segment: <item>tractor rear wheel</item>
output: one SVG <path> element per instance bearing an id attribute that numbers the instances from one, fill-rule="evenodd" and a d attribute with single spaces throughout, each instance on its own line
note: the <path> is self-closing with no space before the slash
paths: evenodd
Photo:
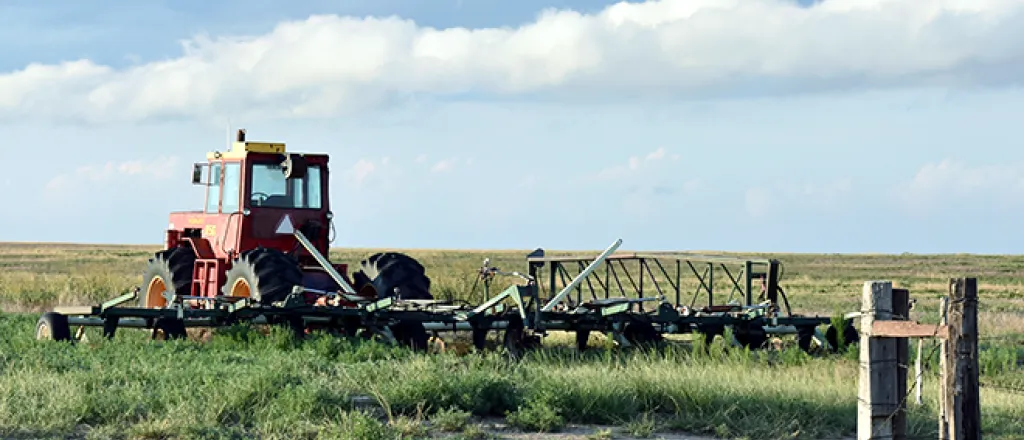
<path id="1" fill-rule="evenodd" d="M 232 262 L 232 266 L 225 274 L 225 283 L 222 288 L 222 294 L 228 296 L 249 298 L 260 303 L 269 303 L 282 300 L 292 293 L 295 286 L 303 286 L 303 274 L 297 260 L 281 251 L 270 248 L 257 248 L 243 252 Z"/>
<path id="2" fill-rule="evenodd" d="M 380 298 L 394 296 L 401 299 L 413 299 L 428 300 L 433 298 L 430 292 L 430 279 L 426 276 L 424 267 L 416 259 L 401 253 L 388 252 L 375 254 L 360 262 L 361 269 L 353 274 L 354 288 L 360 293 L 372 288 Z M 415 321 L 403 321 L 391 326 L 390 329 L 399 343 L 417 350 L 426 349 L 428 336 L 423 323 Z"/>
<path id="3" fill-rule="evenodd" d="M 386 297 L 395 296 L 401 299 L 417 299 L 422 300 L 433 299 L 430 289 L 430 279 L 426 276 L 424 267 L 415 259 L 405 254 L 392 252 L 374 254 L 360 263 L 361 269 L 353 274 L 356 290 L 362 292 L 368 286 L 372 286 L 379 297 Z"/>
<path id="4" fill-rule="evenodd" d="M 193 250 L 186 247 L 176 247 L 158 252 L 150 259 L 143 276 L 143 290 L 139 299 L 139 306 L 145 308 L 162 308 L 166 306 L 170 298 L 174 295 L 192 295 L 192 280 L 194 263 L 196 258 Z"/>

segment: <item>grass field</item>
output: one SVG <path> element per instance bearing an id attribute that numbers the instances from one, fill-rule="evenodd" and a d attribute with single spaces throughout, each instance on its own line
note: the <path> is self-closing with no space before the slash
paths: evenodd
<path id="1" fill-rule="evenodd" d="M 610 425 L 611 431 L 592 430 L 591 438 L 676 432 L 730 438 L 838 438 L 855 436 L 857 393 L 857 353 L 811 357 L 798 350 L 747 352 L 716 345 L 707 353 L 684 344 L 671 346 L 660 353 L 611 349 L 578 353 L 561 334 L 544 341 L 547 347 L 514 364 L 495 352 L 482 355 L 413 354 L 401 349 L 318 336 L 299 341 L 276 329 L 267 336 L 247 327 L 225 329 L 206 341 L 149 341 L 140 332 L 120 331 L 113 342 L 95 337 L 75 346 L 34 342 L 31 331 L 39 312 L 57 304 L 86 304 L 107 299 L 138 284 L 142 265 L 155 249 L 148 247 L 18 244 L 0 244 L 0 365 L 0 437 L 173 438 L 383 438 L 450 435 L 476 439 L 492 433 L 475 422 L 501 420 L 519 431 L 557 431 L 572 423 Z M 979 277 L 983 419 L 986 438 L 1024 438 L 1024 256 L 900 256 L 777 255 L 785 264 L 783 283 L 795 313 L 822 314 L 858 310 L 862 283 L 874 279 L 892 280 L 918 300 L 911 318 L 935 323 L 938 302 L 951 276 Z M 524 270 L 524 252 L 408 251 L 426 265 L 436 297 L 466 297 L 483 257 L 505 270 Z M 934 438 L 937 357 L 931 356 L 924 384 L 925 406 L 910 405 L 910 433 L 917 438 Z M 335 251 L 331 259 L 356 263 L 372 250 Z M 359 395 L 384 406 L 361 407 Z M 692 293 L 695 279 L 683 288 Z"/>

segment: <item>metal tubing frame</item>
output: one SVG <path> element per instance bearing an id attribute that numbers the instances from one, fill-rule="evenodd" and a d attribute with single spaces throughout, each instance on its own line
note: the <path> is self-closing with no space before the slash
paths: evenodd
<path id="1" fill-rule="evenodd" d="M 561 302 L 570 291 L 578 286 L 586 278 L 610 255 L 622 244 L 622 239 L 618 239 L 604 251 L 595 259 L 579 274 L 567 285 L 547 303 L 540 309 L 543 312 L 550 312 L 557 304 Z M 554 291 L 554 285 L 551 290 Z"/>
<path id="2" fill-rule="evenodd" d="M 241 320 L 259 324 L 298 318 L 311 323 L 338 323 L 338 319 L 355 318 L 361 328 L 380 328 L 402 320 L 422 322 L 428 331 L 448 331 L 504 329 L 509 323 L 508 311 L 518 315 L 527 330 L 543 332 L 549 330 L 617 332 L 621 323 L 641 315 L 661 333 L 688 333 L 710 327 L 729 326 L 757 321 L 772 333 L 794 333 L 798 328 L 830 323 L 830 317 L 779 316 L 773 313 L 760 313 L 762 304 L 753 304 L 753 279 L 764 276 L 766 303 L 777 311 L 780 263 L 776 260 L 705 256 L 680 253 L 614 253 L 623 241 L 618 239 L 596 258 L 581 256 L 528 256 L 529 274 L 527 286 L 513 285 L 478 306 L 453 306 L 438 300 L 397 300 L 389 297 L 359 302 L 356 307 L 327 307 L 306 305 L 301 298 L 306 293 L 331 295 L 336 293 L 299 288 L 283 301 L 270 305 L 255 304 L 246 298 L 210 297 L 211 308 L 187 308 L 181 301 L 190 298 L 176 297 L 166 309 L 117 307 L 138 297 L 138 289 L 95 306 L 59 307 L 54 311 L 69 316 L 69 325 L 86 326 L 152 328 L 157 318 L 178 318 L 188 327 L 214 327 Z M 696 313 L 682 312 L 682 266 L 685 262 L 698 281 L 697 296 L 703 290 L 707 292 L 709 308 Z M 745 303 L 740 307 L 714 304 L 715 268 L 725 271 L 733 294 L 739 290 Z M 558 292 L 540 306 L 541 270 L 549 270 L 549 292 Z M 342 281 L 339 286 L 354 291 L 311 245 L 309 250 L 326 269 Z M 554 307 L 569 298 L 572 290 L 577 290 L 575 310 L 555 311 Z M 596 284 L 590 280 L 601 263 L 606 263 L 603 282 L 597 275 Z M 660 301 L 653 314 L 644 310 L 643 303 Z M 626 265 L 630 260 L 638 263 L 638 273 L 635 278 Z M 573 279 L 559 289 L 556 274 Z M 672 275 L 662 260 L 675 261 L 676 271 Z M 573 263 L 582 268 L 574 277 L 566 266 Z M 652 285 L 658 296 L 645 296 L 645 285 Z M 584 283 L 594 302 L 583 302 Z M 516 310 L 507 310 L 502 302 L 510 298 Z M 741 267 L 739 276 L 733 277 L 729 265 Z M 612 298 L 613 280 L 622 297 Z M 695 263 L 705 265 L 703 275 L 696 270 Z M 299 241 L 309 243 L 300 232 L 295 231 Z M 631 292 L 622 282 L 620 275 L 626 276 Z M 766 268 L 762 274 L 754 270 L 762 267 Z M 668 300 L 674 291 L 674 302 Z"/>
<path id="3" fill-rule="evenodd" d="M 685 306 L 693 309 L 702 293 L 706 294 L 708 307 L 724 305 L 733 299 L 736 292 L 740 293 L 742 306 L 751 307 L 759 304 L 754 300 L 763 293 L 772 306 L 777 306 L 779 261 L 775 260 L 734 257 L 724 257 L 678 253 L 622 253 L 606 255 L 607 263 L 604 276 L 607 282 L 597 279 L 597 289 L 589 280 L 592 271 L 582 272 L 574 275 L 568 266 L 592 262 L 591 258 L 579 256 L 528 257 L 532 276 L 539 279 L 545 269 L 549 272 L 548 282 L 544 289 L 550 291 L 588 290 L 577 294 L 578 303 L 586 296 L 596 299 L 610 297 L 614 286 L 622 297 L 637 298 L 645 296 L 648 284 L 660 295 L 675 293 L 675 297 L 671 304 L 676 307 Z M 697 282 L 697 287 L 689 304 L 682 304 L 682 265 L 687 266 Z M 729 299 L 716 303 L 715 275 L 719 271 L 725 272 L 730 289 Z M 755 280 L 763 280 L 766 288 L 762 293 L 755 294 Z M 676 274 L 670 274 L 663 260 L 674 261 L 676 266 Z M 639 269 L 634 268 L 635 274 L 626 266 L 626 262 L 635 262 Z M 541 311 L 548 312 L 553 307 L 550 302 Z M 738 267 L 738 276 L 734 276 L 731 268 Z M 704 265 L 703 272 L 697 269 L 696 265 Z M 573 276 L 573 282 L 567 283 L 565 279 Z M 626 278 L 627 284 L 622 283 L 622 277 Z M 557 282 L 562 279 L 562 286 Z"/>

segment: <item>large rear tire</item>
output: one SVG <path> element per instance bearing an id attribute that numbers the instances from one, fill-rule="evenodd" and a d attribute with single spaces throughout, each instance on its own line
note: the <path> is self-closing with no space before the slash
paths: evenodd
<path id="1" fill-rule="evenodd" d="M 401 299 L 411 299 L 426 300 L 433 299 L 430 289 L 430 279 L 426 276 L 424 267 L 415 259 L 402 253 L 388 252 L 375 254 L 360 262 L 360 270 L 353 274 L 354 288 L 361 293 L 372 287 L 378 297 L 395 297 Z M 428 335 L 422 322 L 404 321 L 391 326 L 391 330 L 399 344 L 411 347 L 415 350 L 426 350 L 428 342 Z"/>
<path id="2" fill-rule="evenodd" d="M 229 296 L 250 298 L 254 301 L 264 304 L 282 300 L 292 293 L 295 286 L 303 286 L 303 274 L 297 260 L 281 251 L 269 248 L 258 248 L 242 252 L 233 262 L 232 266 L 225 274 L 225 283 L 222 287 L 222 295 Z"/>
<path id="3" fill-rule="evenodd" d="M 430 279 L 426 276 L 424 267 L 415 259 L 405 254 L 392 252 L 378 253 L 360 262 L 360 270 L 353 274 L 356 290 L 361 291 L 368 286 L 372 286 L 378 297 L 386 297 L 395 296 L 400 299 L 418 299 L 422 300 L 433 299 L 430 289 Z"/>
<path id="4" fill-rule="evenodd" d="M 161 308 L 166 307 L 168 300 L 174 295 L 192 295 L 192 280 L 194 264 L 196 258 L 193 250 L 186 247 L 176 247 L 158 252 L 149 261 L 143 275 L 142 291 L 139 300 L 139 306 L 145 308 Z"/>

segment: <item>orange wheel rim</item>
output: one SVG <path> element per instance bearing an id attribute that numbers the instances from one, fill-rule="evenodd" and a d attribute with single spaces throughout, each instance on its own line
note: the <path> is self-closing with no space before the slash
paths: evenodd
<path id="1" fill-rule="evenodd" d="M 233 284 L 230 293 L 232 297 L 240 297 L 247 298 L 251 297 L 251 289 L 249 284 L 246 280 L 242 279 L 237 279 Z"/>
<path id="2" fill-rule="evenodd" d="M 165 307 L 167 302 L 164 294 L 166 291 L 166 285 L 161 277 L 154 277 L 150 282 L 147 288 L 146 299 L 146 308 L 160 308 Z"/>

